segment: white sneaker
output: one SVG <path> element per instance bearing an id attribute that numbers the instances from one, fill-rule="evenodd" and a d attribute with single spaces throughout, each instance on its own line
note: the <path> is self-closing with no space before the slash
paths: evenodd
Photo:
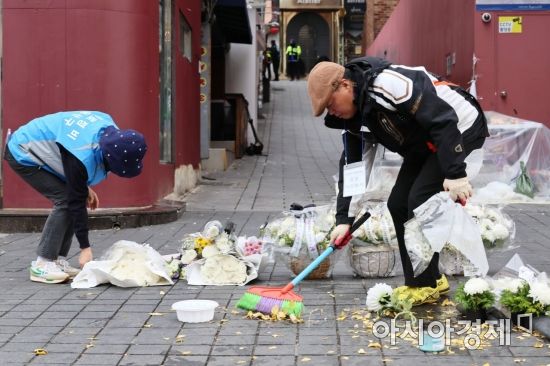
<path id="1" fill-rule="evenodd" d="M 55 262 L 55 263 L 60 270 L 69 275 L 69 278 L 74 278 L 80 271 L 80 269 L 71 266 L 68 261 L 64 259 L 58 258 Z"/>
<path id="2" fill-rule="evenodd" d="M 40 262 L 32 261 L 30 269 L 30 280 L 35 282 L 50 283 L 52 284 L 59 283 L 66 281 L 69 277 L 69 275 L 61 270 L 55 263 L 50 261 L 44 262 Z"/>

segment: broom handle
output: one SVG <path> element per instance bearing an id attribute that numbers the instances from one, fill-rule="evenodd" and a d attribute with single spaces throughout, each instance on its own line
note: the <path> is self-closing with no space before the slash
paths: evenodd
<path id="1" fill-rule="evenodd" d="M 370 217 L 370 213 L 366 212 L 363 216 L 354 223 L 346 234 L 340 241 L 339 243 L 333 243 L 328 247 L 311 263 L 301 272 L 289 283 L 282 289 L 282 294 L 286 293 L 292 289 L 306 277 L 316 268 L 320 265 L 321 262 L 333 252 L 335 248 L 340 248 L 346 245 L 349 240 L 351 240 L 352 236 L 351 234 L 357 229 Z"/>

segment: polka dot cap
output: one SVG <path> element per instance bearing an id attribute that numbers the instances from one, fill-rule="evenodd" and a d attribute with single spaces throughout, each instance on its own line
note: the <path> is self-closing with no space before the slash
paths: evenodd
<path id="1" fill-rule="evenodd" d="M 147 150 L 147 145 L 142 134 L 137 131 L 129 129 L 125 130 L 118 130 L 113 125 L 104 130 L 99 142 L 100 147 L 108 166 L 108 170 L 119 176 L 129 178 L 134 177 L 140 174 L 143 167 L 143 158 Z"/>

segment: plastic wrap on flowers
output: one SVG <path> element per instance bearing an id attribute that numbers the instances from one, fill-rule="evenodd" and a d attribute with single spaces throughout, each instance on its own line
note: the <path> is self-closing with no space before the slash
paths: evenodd
<path id="1" fill-rule="evenodd" d="M 284 263 L 294 274 L 298 274 L 322 252 L 329 245 L 329 234 L 335 223 L 335 215 L 332 206 L 320 206 L 284 212 L 284 217 L 275 220 L 267 224 L 263 231 L 264 236 L 262 240 L 269 247 L 270 242 L 275 261 Z M 307 279 L 330 277 L 333 266 L 340 254 L 338 251 L 323 262 Z"/>
<path id="2" fill-rule="evenodd" d="M 502 207 L 486 205 L 477 205 L 468 203 L 464 208 L 468 214 L 470 214 L 479 227 L 485 249 L 489 252 L 493 252 L 504 251 L 516 248 L 520 246 L 514 243 L 515 235 L 515 224 L 509 215 L 503 212 Z"/>
<path id="3" fill-rule="evenodd" d="M 422 232 L 420 224 L 417 220 L 413 218 L 404 224 L 405 231 L 404 238 L 407 250 L 415 275 L 416 276 L 423 272 L 428 266 L 434 254 L 434 252 Z"/>
<path id="4" fill-rule="evenodd" d="M 352 235 L 361 241 L 371 245 L 390 245 L 394 247 L 398 245 L 393 220 L 385 202 L 381 202 L 372 208 L 368 209 L 371 215 L 369 219 L 364 222 Z M 368 206 L 364 206 L 355 217 L 361 217 L 367 210 Z"/>
<path id="5" fill-rule="evenodd" d="M 465 259 L 460 261 L 461 257 L 455 256 L 464 270 L 465 276 L 485 275 L 489 267 L 479 228 L 477 224 L 461 205 L 452 201 L 446 192 L 442 192 L 433 196 L 420 206 L 414 210 L 414 218 L 405 223 L 405 244 L 413 266 L 415 277 L 425 270 L 435 252 L 446 254 L 445 249 L 459 251 Z"/>

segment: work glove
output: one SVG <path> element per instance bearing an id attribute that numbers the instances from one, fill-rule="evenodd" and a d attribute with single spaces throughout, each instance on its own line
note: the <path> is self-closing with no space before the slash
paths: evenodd
<path id="1" fill-rule="evenodd" d="M 340 224 L 335 227 L 332 231 L 330 235 L 330 242 L 336 244 L 334 245 L 338 248 L 344 247 L 347 242 L 342 245 L 340 245 L 341 242 L 349 231 L 350 229 L 350 225 L 348 224 Z"/>
<path id="2" fill-rule="evenodd" d="M 467 177 L 462 178 L 454 179 L 444 179 L 443 186 L 444 190 L 449 192 L 450 198 L 454 201 L 466 202 L 468 198 L 472 197 L 473 190 L 471 186 Z"/>

